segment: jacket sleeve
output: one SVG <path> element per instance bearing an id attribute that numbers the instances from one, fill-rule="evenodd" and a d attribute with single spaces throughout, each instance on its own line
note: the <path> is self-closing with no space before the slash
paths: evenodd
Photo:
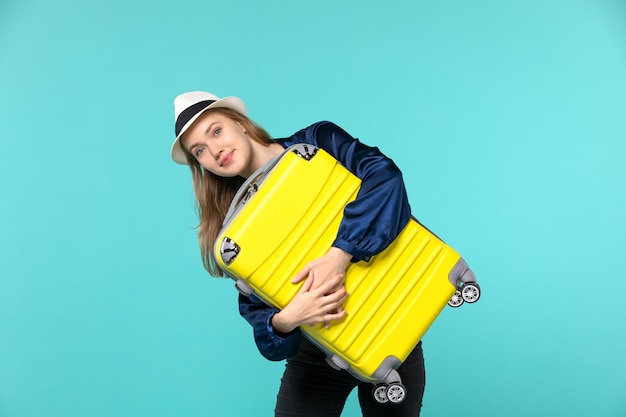
<path id="1" fill-rule="evenodd" d="M 279 361 L 295 355 L 299 347 L 301 334 L 298 328 L 288 334 L 280 334 L 275 331 L 271 323 L 272 318 L 277 312 L 277 310 L 267 305 L 254 295 L 251 295 L 247 297 L 239 294 L 239 311 L 243 318 L 250 323 L 253 328 L 254 338 L 257 346 L 261 354 L 266 358 L 273 361 Z"/>
<path id="2" fill-rule="evenodd" d="M 297 143 L 307 143 L 315 145 L 323 149 L 333 156 L 363 182 L 355 200 L 345 207 L 342 220 L 333 246 L 337 247 L 353 255 L 353 261 L 363 260 L 367 261 L 376 254 L 382 251 L 393 241 L 406 225 L 410 218 L 411 214 L 402 174 L 393 161 L 380 152 L 378 148 L 365 145 L 338 126 L 330 122 L 319 122 L 294 134 L 284 144 L 288 146 Z"/>

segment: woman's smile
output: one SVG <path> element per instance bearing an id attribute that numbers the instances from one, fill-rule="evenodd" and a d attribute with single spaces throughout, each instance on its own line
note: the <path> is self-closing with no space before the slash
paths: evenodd
<path id="1" fill-rule="evenodd" d="M 226 167 L 231 163 L 233 158 L 234 150 L 232 150 L 229 152 L 224 156 L 220 158 L 219 163 L 220 167 Z"/>

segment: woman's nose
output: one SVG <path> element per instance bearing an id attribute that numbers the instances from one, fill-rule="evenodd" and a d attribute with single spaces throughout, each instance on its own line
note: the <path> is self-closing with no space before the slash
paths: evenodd
<path id="1" fill-rule="evenodd" d="M 222 152 L 222 149 L 218 146 L 219 145 L 214 143 L 210 143 L 206 145 L 208 146 L 207 147 L 212 156 L 217 160 L 220 156 Z"/>

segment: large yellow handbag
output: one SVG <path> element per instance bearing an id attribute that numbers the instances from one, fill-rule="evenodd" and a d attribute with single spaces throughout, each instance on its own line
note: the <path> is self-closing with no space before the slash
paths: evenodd
<path id="1" fill-rule="evenodd" d="M 361 380 L 374 383 L 373 395 L 380 402 L 401 402 L 406 393 L 396 369 L 408 356 L 447 303 L 456 308 L 465 301 L 474 302 L 480 297 L 480 289 L 472 272 L 459 254 L 412 218 L 392 244 L 369 261 L 350 264 L 346 272 L 345 286 L 349 296 L 343 307 L 350 313 L 341 322 L 334 322 L 328 329 L 323 325 L 301 327 L 303 334 L 328 355 L 328 362 L 337 369 L 346 369 Z M 308 262 L 325 254 L 335 239 L 345 206 L 355 199 L 360 186 L 360 180 L 325 151 L 311 145 L 301 144 L 289 148 L 278 158 L 252 175 L 242 187 L 234 200 L 214 247 L 214 257 L 225 273 L 236 280 L 238 289 L 245 294 L 253 294 L 277 309 L 284 308 L 302 285 L 289 282 Z"/>

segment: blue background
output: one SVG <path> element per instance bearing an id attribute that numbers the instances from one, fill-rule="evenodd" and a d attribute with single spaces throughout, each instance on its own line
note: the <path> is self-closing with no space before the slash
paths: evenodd
<path id="1" fill-rule="evenodd" d="M 283 364 L 266 362 L 256 351 L 249 326 L 239 317 L 231 281 L 211 279 L 202 269 L 195 234 L 196 219 L 189 172 L 168 159 L 173 133 L 173 97 L 183 91 L 203 89 L 221 96 L 236 95 L 246 100 L 251 116 L 278 138 L 321 119 L 331 119 L 368 144 L 379 146 L 403 169 L 414 214 L 461 253 L 477 274 L 484 292 L 479 304 L 444 311 L 424 340 L 428 376 L 423 416 L 626 416 L 626 278 L 623 274 L 626 186 L 626 2 L 619 0 L 477 1 L 242 1 L 109 1 L 105 2 L 1 0 L 0 15 L 0 416 L 234 416 L 271 414 Z M 344 416 L 359 415 L 355 396 L 350 396 Z"/>

